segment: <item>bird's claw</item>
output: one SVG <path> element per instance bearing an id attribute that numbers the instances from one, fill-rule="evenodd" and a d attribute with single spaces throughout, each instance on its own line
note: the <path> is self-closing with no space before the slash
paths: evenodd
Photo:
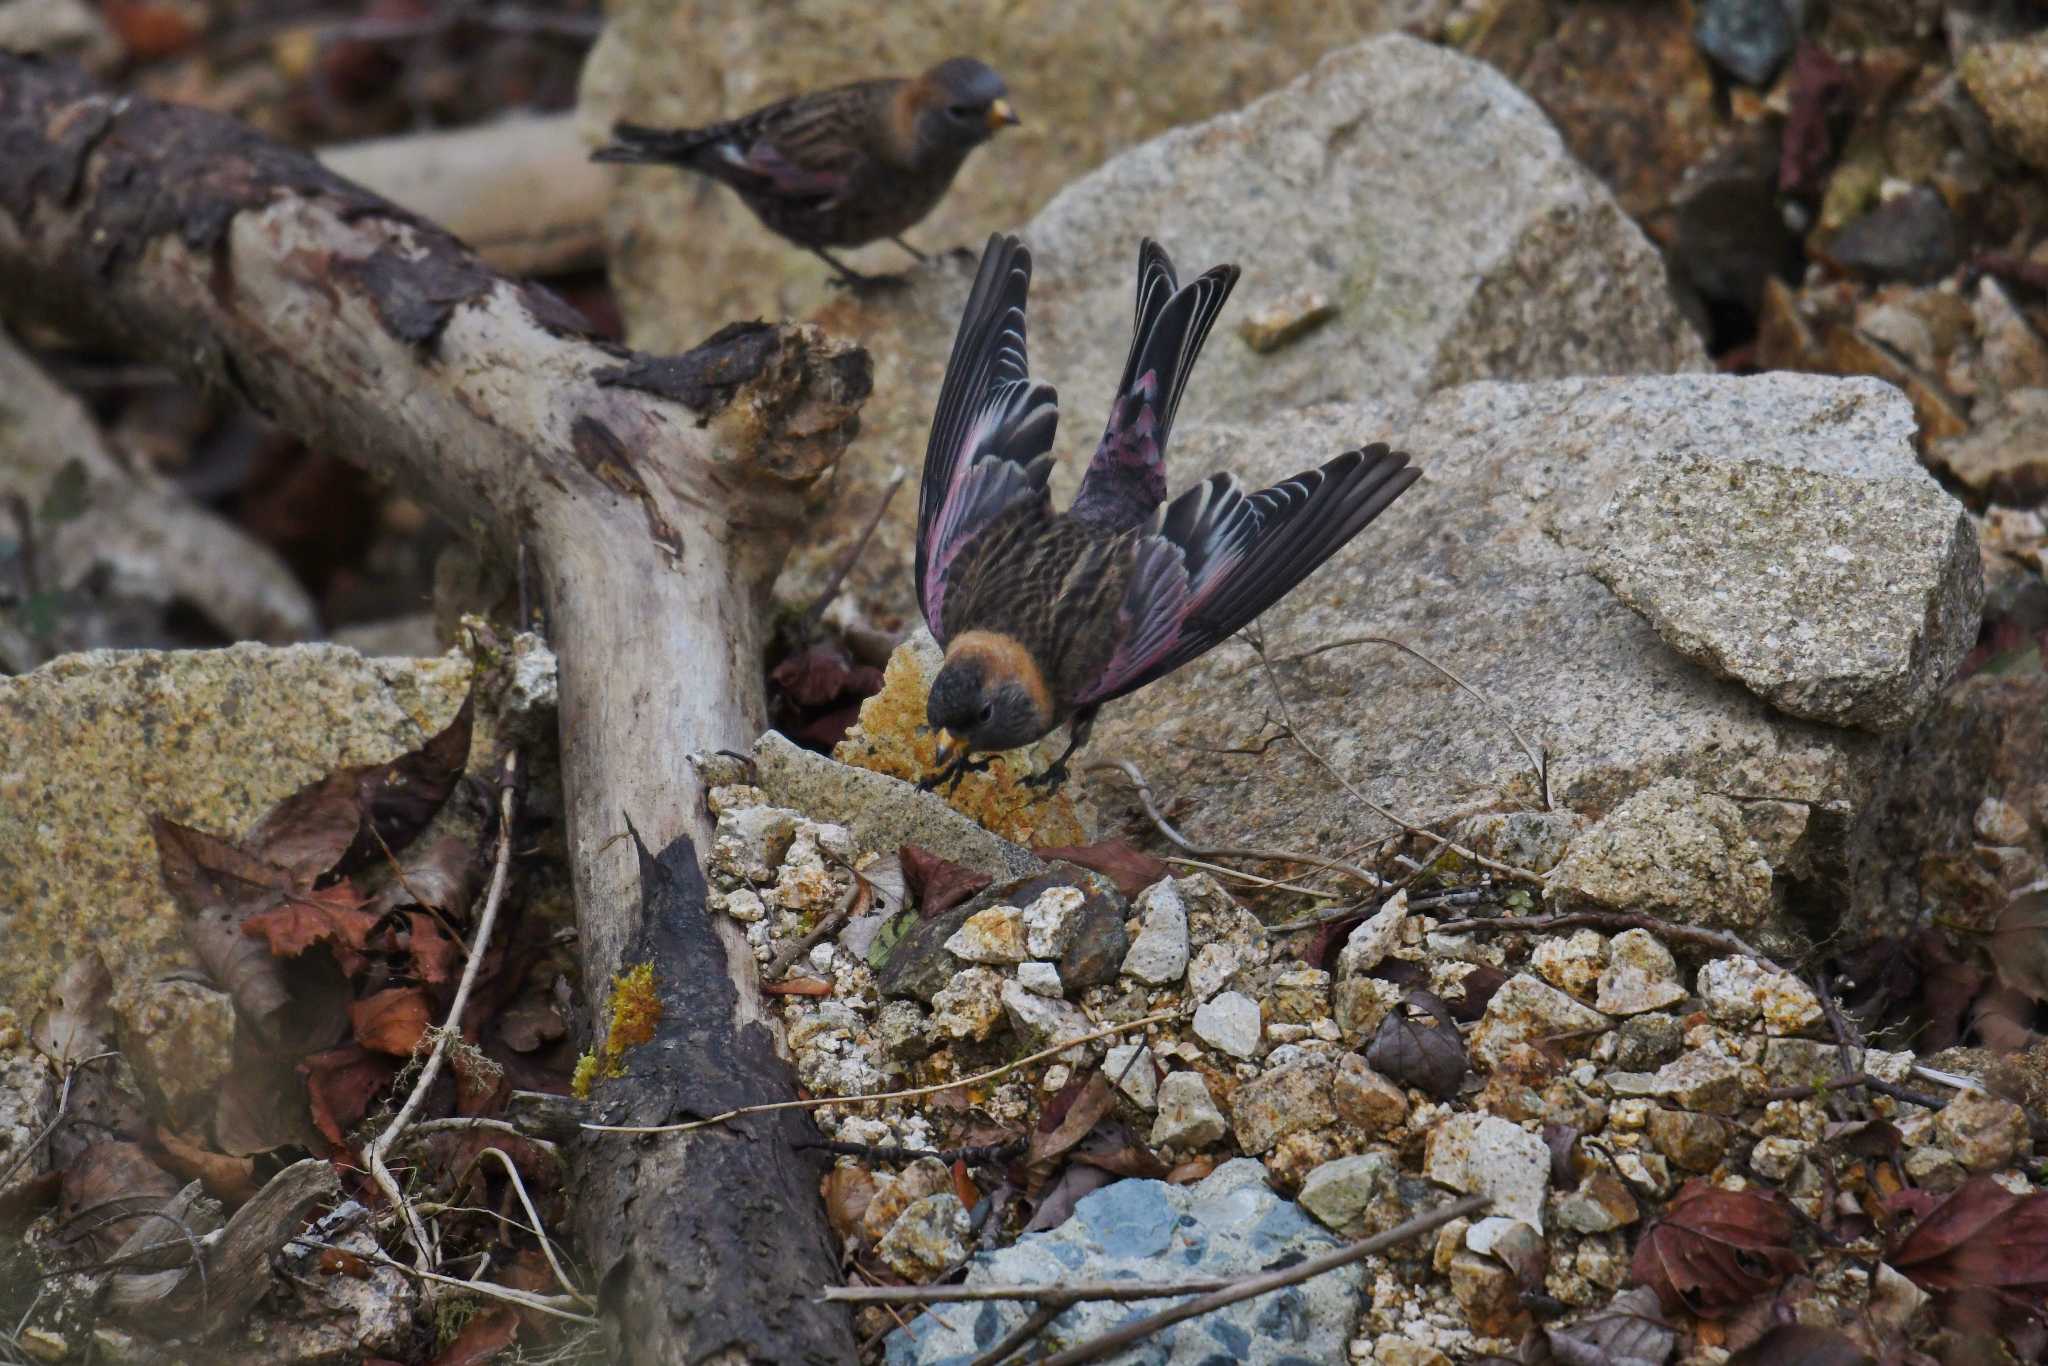
<path id="1" fill-rule="evenodd" d="M 986 773 L 993 761 L 993 755 L 977 761 L 972 760 L 968 750 L 962 749 L 952 759 L 936 772 L 917 783 L 919 790 L 928 792 L 938 791 L 943 795 L 950 795 L 967 773 Z"/>
<path id="2" fill-rule="evenodd" d="M 1019 785 L 1034 790 L 1043 789 L 1043 798 L 1048 800 L 1057 794 L 1070 778 L 1070 773 L 1066 763 L 1063 759 L 1056 762 L 1042 772 L 1019 779 Z"/>

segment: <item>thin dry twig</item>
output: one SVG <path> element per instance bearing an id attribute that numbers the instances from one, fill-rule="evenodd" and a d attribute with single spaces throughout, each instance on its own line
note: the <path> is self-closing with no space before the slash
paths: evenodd
<path id="1" fill-rule="evenodd" d="M 1084 1044 L 1181 1017 L 1182 1010 L 1155 1013 L 1126 1023 L 1114 1025 L 1064 1041 L 980 1073 L 920 1087 L 868 1095 L 822 1097 L 740 1107 L 714 1116 L 672 1125 L 634 1126 L 584 1123 L 579 1127 L 585 1131 L 630 1134 L 652 1134 L 690 1131 L 724 1123 L 750 1115 L 796 1109 L 807 1110 L 839 1105 L 859 1105 L 916 1098 L 998 1078 L 1020 1067 L 1058 1055 Z"/>
<path id="2" fill-rule="evenodd" d="M 862 556 L 884 517 L 896 494 L 907 480 L 907 471 L 899 471 L 882 494 L 871 518 L 849 552 L 835 568 L 831 576 L 802 618 L 800 632 L 806 635 L 815 627 L 840 591 L 846 578 Z"/>
<path id="3" fill-rule="evenodd" d="M 58 1101 L 50 1118 L 39 1133 L 19 1150 L 5 1168 L 0 1170 L 0 1187 L 4 1187 L 6 1183 L 14 1174 L 49 1138 L 61 1122 L 67 1109 L 73 1079 L 79 1070 L 94 1062 L 118 1056 L 117 1051 L 104 1051 L 67 1064 L 64 1068 Z"/>
<path id="4" fill-rule="evenodd" d="M 1544 810 L 1554 810 L 1548 781 L 1547 752 L 1531 744 L 1522 734 L 1504 708 L 1444 665 L 1404 642 L 1390 637 L 1365 635 L 1332 641 L 1298 653 L 1282 657 L 1277 663 L 1297 663 L 1327 652 L 1362 644 L 1378 644 L 1392 647 L 1410 656 L 1438 673 L 1479 702 L 1507 729 L 1534 769 Z"/>
<path id="5" fill-rule="evenodd" d="M 857 870 L 848 869 L 853 873 L 853 881 L 835 908 L 810 931 L 775 955 L 763 970 L 761 980 L 766 983 L 778 982 L 790 968 L 808 954 L 810 950 L 843 927 L 852 916 L 867 883 Z"/>
<path id="6" fill-rule="evenodd" d="M 418 1254 L 417 1272 L 426 1277 L 432 1253 L 425 1226 L 386 1165 L 386 1157 L 402 1137 L 440 1070 L 451 1036 L 459 1037 L 462 1016 L 479 972 L 504 893 L 510 864 L 517 753 L 507 756 L 500 808 L 500 830 L 492 879 L 477 926 L 473 946 L 443 1028 L 433 1032 L 433 1046 L 408 1099 L 383 1133 L 365 1151 L 366 1163 L 375 1181 L 398 1213 Z"/>
<path id="7" fill-rule="evenodd" d="M 1306 864 L 1343 873 L 1376 888 L 1384 888 L 1389 885 L 1376 874 L 1356 864 L 1303 851 L 1242 847 L 1205 847 L 1194 844 L 1168 821 L 1158 807 L 1151 787 L 1136 765 L 1128 760 L 1111 760 L 1088 765 L 1087 772 L 1118 771 L 1132 783 L 1146 815 L 1165 838 L 1195 858 L 1237 858 Z"/>
<path id="8" fill-rule="evenodd" d="M 1162 861 L 1172 865 L 1189 867 L 1223 876 L 1256 888 L 1287 891 L 1327 900 L 1347 900 L 1343 894 L 1276 879 L 1267 878 L 1222 865 L 1193 858 L 1169 856 Z"/>
<path id="9" fill-rule="evenodd" d="M 1037 1337 L 1067 1306 L 1049 1303 L 1039 1305 L 1019 1326 L 984 1353 L 974 1359 L 970 1366 L 999 1366 Z"/>
<path id="10" fill-rule="evenodd" d="M 1774 1088 L 1761 1093 L 1761 1098 L 1767 1100 L 1783 1100 L 1804 1099 L 1823 1093 L 1853 1088 L 1866 1088 L 1905 1102 L 1936 1110 L 1944 1108 L 1949 1102 L 1926 1093 L 1914 1091 L 1877 1077 L 1867 1072 L 1859 1072 L 1818 1083 Z"/>
<path id="11" fill-rule="evenodd" d="M 462 1279 L 410 1266 L 374 1248 L 366 1252 L 349 1249 L 301 1234 L 289 1241 L 294 1244 L 321 1250 L 339 1251 L 364 1258 L 433 1284 L 449 1286 L 487 1298 L 528 1308 L 584 1325 L 596 1325 L 600 1319 L 568 1307 L 575 1302 L 568 1296 L 547 1296 L 486 1282 Z"/>
<path id="12" fill-rule="evenodd" d="M 525 1187 L 516 1165 L 502 1149 L 494 1146 L 483 1149 L 478 1158 L 495 1157 L 507 1173 L 518 1199 L 525 1210 L 541 1249 L 558 1283 L 570 1297 L 593 1311 L 597 1308 L 596 1301 L 578 1289 L 557 1257 L 552 1239 L 546 1234 L 543 1223 Z"/>
<path id="13" fill-rule="evenodd" d="M 1441 922 L 1435 927 L 1438 933 L 1495 932 L 1528 932 L 1561 928 L 1588 927 L 1613 930 L 1642 929 L 1650 933 L 1699 944 L 1729 954 L 1744 955 L 1773 970 L 1785 971 L 1770 958 L 1732 933 L 1673 923 L 1646 914 L 1606 911 L 1575 911 L 1528 917 L 1474 917 Z"/>

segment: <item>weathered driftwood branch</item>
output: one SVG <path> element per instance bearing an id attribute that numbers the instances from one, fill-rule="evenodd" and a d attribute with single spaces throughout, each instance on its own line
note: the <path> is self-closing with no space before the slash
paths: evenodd
<path id="1" fill-rule="evenodd" d="M 132 468 L 118 457 L 82 402 L 48 375 L 12 338 L 0 331 L 0 495 L 17 496 L 36 509 L 67 467 L 75 464 L 84 478 L 82 514 L 58 525 L 35 527 L 45 588 L 70 588 L 99 566 L 113 570 L 118 589 L 157 600 L 187 602 L 233 638 L 282 642 L 304 639 L 318 630 L 318 614 L 310 597 L 276 553 L 150 471 Z M 0 625 L 0 660 L 20 670 L 41 662 L 40 654 Z"/>
<path id="2" fill-rule="evenodd" d="M 536 559 L 561 665 L 562 762 L 586 982 L 601 1001 L 630 943 L 660 943 L 646 928 L 630 818 L 670 867 L 691 864 L 710 833 L 688 752 L 743 745 L 760 729 L 761 604 L 800 512 L 801 491 L 844 449 L 870 381 L 866 355 L 804 328 L 730 327 L 691 355 L 661 361 L 603 349 L 579 336 L 580 319 L 546 294 L 498 278 L 448 234 L 220 116 L 107 93 L 71 70 L 0 54 L 0 305 L 88 331 L 235 393 L 291 430 L 397 478 L 474 536 L 502 548 L 522 540 Z M 854 1350 L 844 1312 L 810 1302 L 836 1270 L 809 1160 L 739 1129 L 588 1141 L 576 1209 L 584 1249 L 633 1361 L 849 1360 Z M 794 1094 L 775 1057 L 749 951 L 724 920 L 709 924 L 687 970 L 721 980 L 680 980 L 685 965 L 655 962 L 665 1020 L 662 1046 L 742 1051 L 751 1068 L 717 1067 L 727 1108 Z M 641 1070 L 629 1054 L 626 1076 L 599 1089 L 601 1116 L 648 1124 L 671 1118 L 675 1099 L 657 1090 L 679 1060 Z"/>

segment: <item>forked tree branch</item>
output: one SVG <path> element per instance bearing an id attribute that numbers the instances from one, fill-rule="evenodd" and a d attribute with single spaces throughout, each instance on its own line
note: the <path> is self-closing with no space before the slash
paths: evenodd
<path id="1" fill-rule="evenodd" d="M 761 728 L 761 608 L 811 484 L 852 438 L 871 374 L 865 354 L 805 328 L 751 324 L 726 329 L 686 357 L 646 358 L 589 341 L 579 317 L 548 294 L 495 275 L 453 237 L 225 117 L 107 91 L 69 68 L 0 53 L 0 311 L 56 322 L 230 391 L 298 435 L 392 477 L 478 541 L 536 557 L 561 664 L 561 752 L 586 987 L 601 1002 L 630 943 L 650 944 L 634 842 L 617 839 L 629 817 L 668 861 L 694 863 L 710 832 L 689 752 L 744 747 Z M 576 1209 L 585 1247 L 633 1361 L 849 1360 L 854 1344 L 843 1311 L 814 1304 L 809 1293 L 836 1270 L 809 1159 L 730 1131 L 590 1140 Z M 731 1094 L 700 1098 L 730 1109 L 794 1096 L 775 1055 L 750 952 L 723 917 L 705 931 L 687 982 L 679 963 L 655 963 L 673 1067 L 700 1053 Z M 630 1072 L 598 1092 L 601 1110 L 628 1122 L 669 1119 L 675 1099 Z"/>

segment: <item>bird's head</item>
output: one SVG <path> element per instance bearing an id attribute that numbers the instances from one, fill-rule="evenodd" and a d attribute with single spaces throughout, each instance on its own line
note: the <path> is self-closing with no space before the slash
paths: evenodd
<path id="1" fill-rule="evenodd" d="M 1007 88 L 1001 77 L 987 65 L 973 58 L 956 57 L 935 65 L 915 82 L 912 90 L 917 142 L 922 146 L 947 148 L 964 151 L 985 141 L 997 131 L 1021 121 L 1006 98 Z"/>
<path id="2" fill-rule="evenodd" d="M 1051 698 L 1040 669 L 1025 648 L 1013 638 L 993 632 L 967 631 L 948 646 L 945 663 L 931 686 L 926 715 L 932 729 L 949 731 L 979 753 L 1012 750 L 1041 738 L 1054 727 Z"/>

